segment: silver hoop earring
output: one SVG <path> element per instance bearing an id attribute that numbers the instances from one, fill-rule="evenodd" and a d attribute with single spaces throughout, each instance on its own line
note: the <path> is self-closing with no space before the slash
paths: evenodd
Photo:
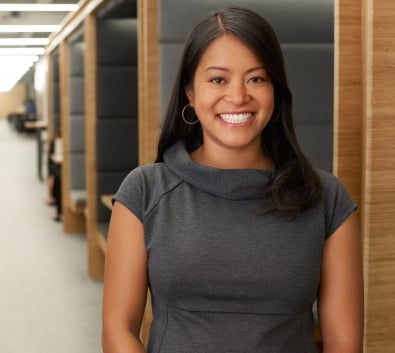
<path id="1" fill-rule="evenodd" d="M 191 107 L 190 104 L 186 104 L 182 110 L 181 115 L 183 120 L 186 124 L 191 126 L 196 124 L 199 121 L 196 117 L 196 120 L 191 122 L 186 119 L 184 115 L 185 114 L 185 110 L 189 107 Z"/>

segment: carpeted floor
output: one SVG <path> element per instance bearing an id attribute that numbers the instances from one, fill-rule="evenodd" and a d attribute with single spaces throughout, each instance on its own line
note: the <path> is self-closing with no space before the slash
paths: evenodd
<path id="1" fill-rule="evenodd" d="M 34 135 L 29 136 L 17 134 L 5 119 L 0 119 L 0 353 L 100 353 L 102 283 L 92 281 L 87 277 L 86 261 L 86 240 L 83 234 L 67 235 L 63 233 L 61 223 L 53 222 L 54 209 L 44 204 L 47 188 L 45 182 L 40 182 L 37 176 L 37 147 Z"/>

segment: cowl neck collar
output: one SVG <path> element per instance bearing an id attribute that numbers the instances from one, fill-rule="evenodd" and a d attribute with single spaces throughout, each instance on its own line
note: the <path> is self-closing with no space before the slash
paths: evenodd
<path id="1" fill-rule="evenodd" d="M 273 171 L 253 169 L 221 169 L 199 164 L 191 160 L 190 156 L 186 149 L 183 141 L 178 141 L 166 150 L 164 154 L 164 162 L 171 172 L 186 182 L 201 190 L 219 197 L 232 200 L 255 199 L 262 199 L 265 195 L 264 185 L 272 178 Z"/>

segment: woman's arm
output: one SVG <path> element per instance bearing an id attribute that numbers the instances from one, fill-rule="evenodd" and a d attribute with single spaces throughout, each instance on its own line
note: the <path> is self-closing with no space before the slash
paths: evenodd
<path id="1" fill-rule="evenodd" d="M 326 240 L 323 259 L 320 289 L 318 299 L 318 305 L 323 347 L 323 353 L 361 353 L 363 340 L 363 283 L 361 245 L 357 216 L 353 214 Z"/>
<path id="2" fill-rule="evenodd" d="M 112 213 L 109 229 L 105 262 L 103 305 L 102 312 L 103 320 L 102 345 L 104 353 L 136 353 L 145 352 L 144 348 L 139 339 L 139 333 L 145 307 L 147 292 L 147 256 L 145 246 L 143 224 L 133 213 L 119 202 L 115 202 Z"/>

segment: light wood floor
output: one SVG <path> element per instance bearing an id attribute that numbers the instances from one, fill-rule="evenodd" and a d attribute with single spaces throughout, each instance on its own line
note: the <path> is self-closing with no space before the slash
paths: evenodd
<path id="1" fill-rule="evenodd" d="M 87 276 L 86 261 L 86 240 L 83 234 L 64 235 L 61 224 L 52 220 L 55 210 L 45 204 L 46 184 L 39 181 L 37 174 L 37 148 L 34 136 L 19 135 L 10 126 L 7 120 L 0 118 L 0 352 L 9 353 L 96 353 L 100 352 L 102 282 L 92 282 Z"/>

